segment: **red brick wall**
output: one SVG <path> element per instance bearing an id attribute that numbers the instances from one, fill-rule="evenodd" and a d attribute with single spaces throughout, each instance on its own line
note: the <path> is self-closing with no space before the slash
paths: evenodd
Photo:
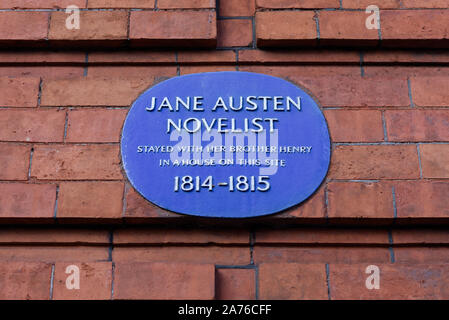
<path id="1" fill-rule="evenodd" d="M 124 1 L 80 0 L 0 1 L 0 299 L 136 299 L 182 298 L 189 299 L 348 299 L 449 298 L 449 108 L 448 0 L 380 0 L 380 30 L 367 30 L 365 8 L 375 1 L 349 0 L 221 0 L 216 3 L 209 0 L 133 0 Z M 307 202 L 277 215 L 241 221 L 198 219 L 167 212 L 150 204 L 134 191 L 122 173 L 119 152 L 120 130 L 131 102 L 146 88 L 166 78 L 192 73 L 224 70 L 251 71 L 282 77 L 310 90 L 318 98 L 329 125 L 332 139 L 331 169 L 322 187 Z M 81 29 L 66 30 L 64 7 L 74 4 L 81 9 Z M 376 264 L 381 270 L 380 290 L 367 290 L 365 267 Z M 65 285 L 68 265 L 80 267 L 80 290 L 68 290 Z"/>

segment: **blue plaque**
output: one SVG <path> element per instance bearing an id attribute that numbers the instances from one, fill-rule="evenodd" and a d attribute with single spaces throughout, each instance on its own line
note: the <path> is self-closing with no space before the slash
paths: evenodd
<path id="1" fill-rule="evenodd" d="M 145 198 L 160 207 L 174 212 L 204 217 L 241 218 L 261 216 L 278 212 L 298 204 L 310 197 L 321 184 L 327 173 L 330 160 L 330 138 L 326 121 L 316 101 L 302 89 L 285 80 L 267 75 L 244 72 L 211 72 L 175 77 L 158 84 L 141 94 L 131 107 L 124 124 L 121 139 L 121 153 L 124 169 L 132 186 Z"/>

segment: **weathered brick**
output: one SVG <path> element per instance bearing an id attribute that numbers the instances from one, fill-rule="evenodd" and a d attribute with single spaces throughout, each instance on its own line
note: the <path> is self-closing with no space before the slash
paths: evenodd
<path id="1" fill-rule="evenodd" d="M 93 66 L 88 69 L 88 74 L 90 77 L 101 78 L 134 78 L 166 78 L 173 77 L 177 75 L 177 71 L 176 66 Z"/>
<path id="2" fill-rule="evenodd" d="M 91 229 L 65 228 L 46 228 L 34 227 L 32 228 L 10 228 L 0 230 L 0 243 L 5 244 L 74 244 L 78 245 L 87 244 L 99 244 L 110 245 L 110 234 L 107 230 Z M 53 216 L 53 211 L 54 203 L 50 202 L 50 206 L 43 205 L 43 207 L 49 207 L 48 216 Z M 56 194 L 56 189 L 53 186 L 49 191 L 47 195 Z M 40 208 L 40 206 L 36 204 L 35 208 Z M 38 185 L 45 187 L 45 185 Z"/>
<path id="3" fill-rule="evenodd" d="M 326 211 L 325 204 L 325 198 L 324 187 L 320 187 L 313 195 L 299 205 L 293 207 L 281 213 L 274 216 L 269 216 L 261 219 L 271 220 L 272 219 L 285 218 L 289 219 L 291 218 L 314 219 L 321 219 L 325 218 Z"/>
<path id="4" fill-rule="evenodd" d="M 366 229 L 362 230 L 346 229 L 328 229 L 306 228 L 289 228 L 287 229 L 278 229 L 280 230 L 266 229 L 256 230 L 255 241 L 256 244 L 334 244 L 342 244 L 346 245 L 355 244 L 388 244 L 388 234 L 386 230 L 376 230 Z"/>
<path id="5" fill-rule="evenodd" d="M 244 230 L 230 230 L 224 229 L 220 230 L 202 229 L 153 229 L 138 229 L 134 230 L 128 229 L 120 229 L 114 232 L 114 243 L 117 244 L 243 244 L 249 245 L 249 232 Z"/>
<path id="6" fill-rule="evenodd" d="M 64 9 L 70 5 L 75 5 L 79 8 L 85 8 L 86 0 L 9 0 L 0 2 L 0 9 L 46 9 L 59 8 Z"/>
<path id="7" fill-rule="evenodd" d="M 406 79 L 415 77 L 419 77 L 440 76 L 445 77 L 449 76 L 449 68 L 444 66 L 408 66 L 404 65 L 396 66 L 369 65 L 364 67 L 364 76 L 370 78 L 382 77 L 383 78 L 391 78 Z"/>
<path id="8" fill-rule="evenodd" d="M 308 45 L 316 43 L 317 33 L 316 23 L 314 19 L 314 12 L 306 11 L 269 11 L 265 12 L 256 12 L 256 28 L 257 46 L 275 46 L 279 45 L 286 46 L 291 45 L 295 46 L 300 45 Z"/>
<path id="9" fill-rule="evenodd" d="M 375 50 L 364 52 L 363 58 L 364 64 L 380 63 L 378 64 L 387 63 L 409 63 L 413 62 L 418 64 L 419 63 L 445 63 L 449 62 L 449 53 L 445 51 L 422 51 L 400 50 Z"/>
<path id="10" fill-rule="evenodd" d="M 120 65 L 118 66 L 137 64 L 145 64 L 147 65 L 152 64 L 159 65 L 157 64 L 168 63 L 175 64 L 175 53 L 171 51 L 148 51 L 100 51 L 90 52 L 88 56 L 89 65 L 99 65 L 101 64 L 110 66 L 111 65 Z"/>
<path id="11" fill-rule="evenodd" d="M 449 291 L 447 287 L 449 280 L 447 265 L 418 265 L 396 264 L 393 265 L 383 264 L 376 265 L 380 270 L 379 289 L 368 290 L 366 286 L 367 279 L 373 271 L 366 273 L 367 265 L 330 265 L 329 267 L 329 278 L 331 299 L 343 300 L 344 299 L 362 299 L 391 300 L 402 299 L 406 300 L 419 299 L 447 299 L 449 296 Z"/>
<path id="12" fill-rule="evenodd" d="M 27 180 L 30 162 L 30 157 L 31 147 L 26 145 L 17 145 L 4 143 L 0 143 L 0 180 Z"/>
<path id="13" fill-rule="evenodd" d="M 449 230 L 445 229 L 429 228 L 420 228 L 418 229 L 400 229 L 392 230 L 392 240 L 395 245 L 401 244 L 412 245 L 418 245 L 441 244 L 449 244 Z"/>
<path id="14" fill-rule="evenodd" d="M 255 273 L 254 269 L 239 269 L 233 268 L 229 269 L 228 268 L 224 269 L 216 269 L 216 299 L 223 300 L 255 300 Z"/>
<path id="15" fill-rule="evenodd" d="M 236 19 L 228 19 L 224 20 L 219 20 L 217 27 L 217 47 L 244 47 L 252 45 L 253 38 L 252 35 L 252 20 Z"/>
<path id="16" fill-rule="evenodd" d="M 160 45 L 165 46 L 174 45 L 178 46 L 215 47 L 217 35 L 216 22 L 216 12 L 205 11 L 132 11 L 130 17 L 130 27 L 129 36 L 132 41 L 137 44 L 142 43 L 152 45 Z"/>
<path id="17" fill-rule="evenodd" d="M 329 176 L 335 179 L 408 179 L 419 178 L 419 171 L 418 156 L 416 146 L 412 145 L 371 145 L 361 146 L 341 145 L 334 147 Z"/>
<path id="18" fill-rule="evenodd" d="M 292 8 L 293 9 L 297 8 L 301 9 L 328 8 L 340 8 L 340 0 L 309 0 L 305 1 L 301 0 L 256 0 L 256 4 L 258 8 L 276 9 L 280 8 L 284 9 L 288 9 Z"/>
<path id="19" fill-rule="evenodd" d="M 365 10 L 368 6 L 373 5 L 373 4 L 379 7 L 381 9 L 396 9 L 400 8 L 400 1 L 398 0 L 383 0 L 382 2 L 376 3 L 375 4 L 370 0 L 342 0 L 342 8 L 347 9 L 363 9 Z"/>
<path id="20" fill-rule="evenodd" d="M 68 52 L 60 51 L 4 51 L 0 53 L 0 63 L 9 65 L 14 64 L 49 64 L 53 65 L 60 64 L 72 64 L 85 65 L 86 53 L 79 51 L 66 51 Z M 30 0 L 30 2 L 35 2 L 34 0 Z"/>
<path id="21" fill-rule="evenodd" d="M 298 75 L 302 74 L 315 77 L 316 81 L 320 81 L 320 78 L 326 77 L 333 78 L 331 77 L 341 76 L 354 77 L 360 75 L 360 67 L 345 65 L 335 65 L 331 66 L 319 65 L 290 65 L 292 66 L 284 65 L 243 65 L 239 67 L 239 71 L 243 71 L 261 73 L 279 77 L 288 80 L 290 80 Z"/>
<path id="22" fill-rule="evenodd" d="M 31 263 L 13 262 L 0 262 L 0 299 L 5 300 L 49 300 L 50 294 L 51 264 L 36 262 Z"/>
<path id="23" fill-rule="evenodd" d="M 388 41 L 389 44 L 397 46 L 404 42 L 407 44 L 417 44 L 423 40 L 426 46 L 439 46 L 439 40 L 447 43 L 449 31 L 449 28 L 446 22 L 449 20 L 449 11 L 445 10 L 387 10 L 380 13 L 382 41 Z"/>
<path id="24" fill-rule="evenodd" d="M 166 299 L 197 300 L 213 299 L 215 294 L 215 269 L 213 264 L 186 264 L 164 263 L 116 263 L 114 281 L 114 299 Z"/>
<path id="25" fill-rule="evenodd" d="M 417 105 L 426 107 L 429 106 L 449 106 L 449 83 L 445 77 L 417 77 L 411 79 L 411 86 L 413 102 Z"/>
<path id="26" fill-rule="evenodd" d="M 65 117 L 65 111 L 57 110 L 34 110 L 30 111 L 5 109 L 6 110 L 0 110 L 0 140 L 5 141 L 39 142 L 62 142 L 64 133 Z"/>
<path id="27" fill-rule="evenodd" d="M 407 83 L 406 79 L 377 78 L 376 79 L 348 76 L 335 76 L 317 77 L 315 78 L 292 75 L 288 78 L 296 83 L 305 87 L 311 91 L 318 99 L 323 106 L 332 107 L 363 107 L 367 106 L 374 107 L 391 107 L 410 106 L 410 102 Z"/>
<path id="28" fill-rule="evenodd" d="M 447 9 L 449 5 L 449 2 L 446 0 L 401 0 L 402 3 L 405 8 L 436 8 Z"/>
<path id="29" fill-rule="evenodd" d="M 0 13 L 0 41 L 2 40 L 35 41 L 42 41 L 46 39 L 47 36 L 49 12 L 18 12 L 4 11 Z"/>
<path id="30" fill-rule="evenodd" d="M 364 11 L 321 11 L 318 15 L 320 31 L 320 43 L 325 44 L 333 44 L 340 45 L 344 44 L 357 45 L 377 45 L 379 38 L 379 34 L 377 29 L 370 29 L 366 28 L 366 20 L 368 16 Z"/>
<path id="31" fill-rule="evenodd" d="M 54 217 L 54 210 L 56 198 L 56 186 L 49 184 L 35 184 L 13 183 L 0 183 L 0 194 L 2 195 L 0 198 L 0 218 L 39 218 L 41 219 L 50 218 Z"/>
<path id="32" fill-rule="evenodd" d="M 62 263 L 60 262 L 55 264 L 53 286 L 53 300 L 76 300 L 80 299 L 85 300 L 107 300 L 111 298 L 112 282 L 112 262 L 96 262 L 92 263 L 78 262 Z M 68 289 L 66 283 L 68 281 L 73 284 L 69 278 L 75 272 L 67 268 L 70 266 L 75 266 L 79 268 L 79 289 Z"/>
<path id="33" fill-rule="evenodd" d="M 385 116 L 388 138 L 389 141 L 449 141 L 449 110 L 386 110 Z"/>
<path id="34" fill-rule="evenodd" d="M 40 145 L 35 147 L 31 171 L 31 176 L 44 180 L 118 180 L 123 179 L 120 168 L 120 163 L 118 146 L 114 145 Z"/>
<path id="35" fill-rule="evenodd" d="M 392 189 L 390 185 L 384 183 L 374 182 L 330 182 L 328 185 L 328 214 L 329 218 L 351 218 L 356 219 L 360 218 L 391 219 L 394 217 L 394 213 Z"/>
<path id="36" fill-rule="evenodd" d="M 160 9 L 215 9 L 215 0 L 158 0 L 157 7 Z"/>
<path id="37" fill-rule="evenodd" d="M 382 119 L 382 115 L 380 111 L 374 110 L 359 110 L 355 111 L 349 110 L 325 110 L 324 113 L 330 130 L 332 142 L 374 142 L 383 141 L 384 137 Z"/>
<path id="38" fill-rule="evenodd" d="M 273 300 L 323 300 L 328 298 L 326 279 L 326 272 L 324 264 L 309 264 L 279 263 L 264 263 L 259 266 L 259 298 Z"/>
<path id="39" fill-rule="evenodd" d="M 65 106 L 129 106 L 137 97 L 141 93 L 153 83 L 153 79 L 124 79 L 116 78 L 112 79 L 104 78 L 78 78 L 80 79 L 60 80 L 54 80 L 44 81 L 42 91 L 42 98 L 41 105 L 54 107 Z"/>
<path id="40" fill-rule="evenodd" d="M 88 7 L 91 8 L 144 8 L 149 9 L 154 8 L 155 4 L 155 0 L 91 0 L 89 1 L 88 2 Z"/>
<path id="41" fill-rule="evenodd" d="M 187 50 L 185 51 L 178 51 L 178 62 L 182 64 L 219 64 L 217 63 L 224 64 L 236 64 L 236 57 L 235 52 L 230 50 L 208 51 L 195 51 Z"/>
<path id="42" fill-rule="evenodd" d="M 25 77 L 40 78 L 44 80 L 49 79 L 66 79 L 79 77 L 83 76 L 84 72 L 84 68 L 81 66 L 20 66 L 22 67 L 14 66 L 0 66 L 0 77 L 11 77 L 13 78 L 18 77 L 23 78 Z"/>
<path id="43" fill-rule="evenodd" d="M 201 65 L 199 66 L 181 66 L 180 71 L 180 75 L 183 75 L 195 73 L 211 72 L 226 71 L 236 71 L 236 67 L 235 66 L 223 65 L 216 66 L 208 65 L 210 66 Z"/>
<path id="44" fill-rule="evenodd" d="M 277 263 L 281 262 L 296 263 L 371 263 L 388 263 L 390 260 L 390 253 L 388 248 L 380 247 L 343 247 L 345 246 L 331 247 L 303 246 L 296 247 L 290 246 L 278 247 L 280 246 L 266 246 L 256 245 L 254 248 L 254 263 Z"/>
<path id="45" fill-rule="evenodd" d="M 122 247 L 116 246 L 113 251 L 113 261 L 158 262 L 189 263 L 209 263 L 221 265 L 246 265 L 250 263 L 250 247 L 224 246 L 169 246 L 127 247 Z"/>
<path id="46" fill-rule="evenodd" d="M 108 218 L 106 219 L 120 218 L 122 214 L 123 183 L 117 182 L 64 182 L 60 184 L 58 205 L 56 217 L 59 218 Z"/>
<path id="47" fill-rule="evenodd" d="M 228 0 L 220 2 L 219 13 L 220 16 L 230 17 L 237 16 L 253 16 L 255 13 L 255 0 Z"/>
<path id="48" fill-rule="evenodd" d="M 9 246 L 0 246 L 0 261 L 22 261 L 33 262 L 37 261 L 48 262 L 67 262 L 80 261 L 87 262 L 108 261 L 110 246 L 63 246 L 45 245 L 23 246 L 11 245 Z"/>
<path id="49" fill-rule="evenodd" d="M 323 50 L 278 50 L 274 51 L 266 50 L 243 50 L 239 52 L 239 63 L 264 64 L 274 63 L 279 64 L 287 64 L 290 68 L 292 63 L 330 63 L 328 64 L 337 63 L 360 63 L 360 53 L 355 51 L 331 50 L 327 50 L 321 49 Z"/>
<path id="50" fill-rule="evenodd" d="M 66 142 L 119 142 L 120 139 L 121 129 L 128 110 L 124 109 L 102 109 L 100 110 L 69 110 L 68 115 L 67 133 Z"/>
<path id="51" fill-rule="evenodd" d="M 394 184 L 395 188 L 396 201 L 398 218 L 445 218 L 449 217 L 449 208 L 448 204 L 449 182 L 426 181 L 408 181 L 406 182 L 397 182 Z"/>
<path id="52" fill-rule="evenodd" d="M 49 37 L 50 40 L 127 40 L 127 29 L 128 13 L 125 11 L 82 11 L 80 14 L 80 29 L 70 29 L 66 28 L 66 20 L 68 15 L 64 12 L 52 12 L 50 24 Z"/>
<path id="53" fill-rule="evenodd" d="M 0 78 L 0 107 L 37 107 L 39 86 L 40 78 L 18 78 L 14 79 L 8 78 Z"/>
<path id="54" fill-rule="evenodd" d="M 422 172 L 423 178 L 449 178 L 449 144 L 424 144 L 419 147 L 421 156 L 421 160 Z"/>
<path id="55" fill-rule="evenodd" d="M 409 265 L 416 264 L 435 264 L 442 263 L 446 264 L 449 263 L 449 247 L 430 247 L 423 247 L 395 247 L 394 251 L 396 262 L 400 263 L 404 263 Z"/>

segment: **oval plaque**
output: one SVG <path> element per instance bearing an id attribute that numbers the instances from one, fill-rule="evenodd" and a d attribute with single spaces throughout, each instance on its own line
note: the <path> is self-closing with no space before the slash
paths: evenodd
<path id="1" fill-rule="evenodd" d="M 174 212 L 198 216 L 239 218 L 260 216 L 275 213 L 301 203 L 315 192 L 327 174 L 330 160 L 330 141 L 328 127 L 322 112 L 312 97 L 300 88 L 285 80 L 267 75 L 243 72 L 213 72 L 176 77 L 157 84 L 143 93 L 133 104 L 124 123 L 121 140 L 121 153 L 123 166 L 131 184 L 143 197 L 160 207 Z"/>

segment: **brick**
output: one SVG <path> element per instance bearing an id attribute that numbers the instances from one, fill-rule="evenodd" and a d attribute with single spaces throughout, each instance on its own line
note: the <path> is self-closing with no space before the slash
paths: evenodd
<path id="1" fill-rule="evenodd" d="M 249 245 L 249 232 L 244 230 L 232 230 L 188 229 L 181 229 L 142 229 L 132 230 L 128 229 L 118 230 L 114 232 L 114 243 L 117 244 L 197 244 L 238 244 Z"/>
<path id="2" fill-rule="evenodd" d="M 182 263 L 209 263 L 221 265 L 246 265 L 250 263 L 250 251 L 249 247 L 225 246 L 168 246 L 128 247 L 130 246 L 123 247 L 115 246 L 113 252 L 113 261 L 121 262 L 125 261 L 142 262 L 159 262 Z"/>
<path id="3" fill-rule="evenodd" d="M 418 106 L 437 106 L 449 106 L 449 83 L 446 78 L 442 77 L 417 77 L 411 79 L 411 87 L 413 102 Z"/>
<path id="4" fill-rule="evenodd" d="M 146 89 L 152 84 L 153 79 L 122 79 L 116 78 L 112 79 L 104 78 L 78 78 L 80 79 L 60 80 L 54 80 L 44 81 L 42 91 L 42 96 L 41 105 L 54 107 L 65 106 L 103 106 L 107 107 L 111 106 L 128 106 Z"/>
<path id="5" fill-rule="evenodd" d="M 237 269 L 234 268 L 230 269 L 216 269 L 216 299 L 223 300 L 253 300 L 256 298 L 255 293 L 255 271 L 252 269 Z"/>
<path id="6" fill-rule="evenodd" d="M 373 51 L 368 51 L 364 53 L 364 57 L 363 59 L 364 63 L 409 63 L 413 62 L 418 64 L 419 63 L 445 63 L 449 62 L 449 53 L 444 51 L 433 51 L 429 52 L 421 51 L 397 50 L 392 50 L 388 51 L 384 50 L 375 50 Z"/>
<path id="7" fill-rule="evenodd" d="M 320 81 L 319 79 L 323 77 L 330 77 L 328 78 L 339 76 L 356 77 L 360 75 L 360 66 L 352 66 L 344 65 L 340 66 L 308 65 L 243 65 L 239 67 L 239 71 L 262 73 L 283 78 L 289 80 L 299 74 L 303 74 L 312 75 L 316 81 Z"/>
<path id="8" fill-rule="evenodd" d="M 446 264 L 449 263 L 449 247 L 395 247 L 394 251 L 396 262 L 400 263 L 404 263 L 409 265 L 416 264 L 435 264 L 442 263 Z"/>
<path id="9" fill-rule="evenodd" d="M 34 110 L 30 111 L 5 109 L 0 111 L 0 140 L 5 141 L 39 142 L 62 142 L 64 133 L 65 117 L 65 112 L 60 110 Z"/>
<path id="10" fill-rule="evenodd" d="M 311 265 L 287 263 L 265 263 L 260 265 L 259 270 L 259 298 L 271 300 L 323 300 L 328 298 L 326 279 L 325 264 L 311 264 Z"/>
<path id="11" fill-rule="evenodd" d="M 127 40 L 127 29 L 128 13 L 125 11 L 82 11 L 80 14 L 80 29 L 67 29 L 66 24 L 67 14 L 64 12 L 52 12 L 49 33 L 49 40 Z"/>
<path id="12" fill-rule="evenodd" d="M 373 5 L 373 2 L 370 0 L 342 0 L 342 8 L 347 9 L 362 9 L 366 10 L 367 6 Z M 398 0 L 383 0 L 382 3 L 376 3 L 375 5 L 379 7 L 381 9 L 399 9 L 400 7 L 400 1 Z"/>
<path id="13" fill-rule="evenodd" d="M 419 146 L 420 149 L 422 172 L 423 178 L 449 178 L 449 144 L 424 144 Z"/>
<path id="14" fill-rule="evenodd" d="M 110 79 L 119 78 L 152 78 L 173 77 L 177 75 L 177 71 L 176 66 L 93 66 L 88 68 L 88 74 L 90 77 L 103 78 L 112 78 Z"/>
<path id="15" fill-rule="evenodd" d="M 47 300 L 50 296 L 51 265 L 49 264 L 37 262 L 30 263 L 12 262 L 0 262 L 0 299 L 5 300 Z"/>
<path id="16" fill-rule="evenodd" d="M 215 269 L 213 265 L 209 264 L 186 264 L 164 263 L 117 263 L 115 268 L 114 285 L 114 299 L 161 299 L 200 300 L 213 299 L 215 294 Z"/>
<path id="17" fill-rule="evenodd" d="M 421 77 L 438 76 L 445 77 L 449 76 L 449 67 L 429 66 L 407 66 L 403 65 L 397 66 L 381 66 L 377 65 L 373 66 L 369 65 L 369 66 L 364 67 L 364 76 L 370 78 L 382 77 L 385 78 L 393 78 L 406 79 L 416 77 Z"/>
<path id="18" fill-rule="evenodd" d="M 424 299 L 447 299 L 449 292 L 446 287 L 449 280 L 447 275 L 448 265 L 408 265 L 404 264 L 384 265 L 386 264 L 377 265 L 380 271 L 380 288 L 371 290 L 367 289 L 366 284 L 367 279 L 373 272 L 365 272 L 368 265 L 340 265 L 336 266 L 331 264 L 329 267 L 329 275 L 331 299 L 341 300 L 354 299 L 358 299 L 365 300 L 369 299 L 384 300 L 394 300 L 401 299 L 405 300 Z"/>
<path id="19" fill-rule="evenodd" d="M 215 47 L 217 35 L 216 24 L 216 17 L 215 12 L 205 11 L 132 11 L 130 17 L 130 30 L 129 36 L 132 41 L 137 44 L 141 43 L 165 46 L 174 45 L 178 46 Z"/>
<path id="20" fill-rule="evenodd" d="M 18 78 L 14 79 L 4 78 L 0 78 L 0 107 L 37 107 L 38 98 L 39 84 L 40 78 Z"/>
<path id="21" fill-rule="evenodd" d="M 80 66 L 19 66 L 0 66 L 0 77 L 18 77 L 23 78 L 27 77 L 40 78 L 44 80 L 49 79 L 63 79 L 74 78 L 83 76 L 84 72 L 84 68 Z"/>
<path id="22" fill-rule="evenodd" d="M 248 20 L 238 19 L 234 20 L 230 19 L 220 20 L 219 19 L 217 27 L 217 47 L 246 47 L 252 45 L 253 40 L 252 33 L 252 20 Z"/>
<path id="23" fill-rule="evenodd" d="M 449 5 L 449 2 L 446 0 L 402 0 L 402 3 L 405 8 L 436 8 L 447 9 Z"/>
<path id="24" fill-rule="evenodd" d="M 30 162 L 30 155 L 31 147 L 26 145 L 16 145 L 12 144 L 0 143 L 0 180 L 27 180 Z"/>
<path id="25" fill-rule="evenodd" d="M 178 51 L 178 62 L 182 64 L 212 64 L 210 63 L 219 64 L 217 63 L 224 64 L 236 64 L 236 56 L 234 51 L 229 50 L 207 51 L 192 51 Z"/>
<path id="26" fill-rule="evenodd" d="M 0 53 L 0 63 L 5 64 L 40 64 L 45 65 L 50 64 L 52 65 L 69 63 L 74 64 L 85 65 L 86 54 L 85 52 L 69 51 L 70 52 L 52 51 L 14 51 L 12 52 L 4 51 Z M 35 1 L 31 1 L 34 3 Z"/>
<path id="27" fill-rule="evenodd" d="M 93 263 L 75 262 L 70 263 L 56 263 L 54 269 L 53 292 L 53 300 L 107 300 L 111 298 L 112 282 L 112 262 L 97 262 Z M 74 270 L 66 269 L 70 266 L 77 266 L 79 269 L 79 289 L 68 289 L 66 285 L 67 278 L 74 274 Z"/>
<path id="28" fill-rule="evenodd" d="M 344 44 L 357 45 L 377 45 L 379 38 L 379 34 L 377 29 L 370 29 L 366 28 L 366 20 L 368 16 L 364 11 L 322 11 L 318 13 L 320 32 L 320 43 L 325 44 L 335 44 L 340 45 Z"/>
<path id="29" fill-rule="evenodd" d="M 425 141 L 429 142 L 440 141 L 449 141 L 449 110 L 386 110 L 385 116 L 388 138 L 389 141 Z"/>
<path id="30" fill-rule="evenodd" d="M 299 205 L 291 208 L 282 213 L 278 214 L 275 216 L 270 216 L 266 217 L 266 221 L 267 220 L 282 218 L 292 219 L 296 218 L 309 219 L 321 219 L 325 218 L 326 209 L 325 206 L 325 198 L 324 187 L 320 187 L 310 198 L 303 202 Z"/>
<path id="31" fill-rule="evenodd" d="M 121 217 L 123 205 L 122 203 L 124 183 L 114 182 L 62 182 L 59 187 L 59 197 L 56 218 L 105 218 L 109 219 Z"/>
<path id="32" fill-rule="evenodd" d="M 410 100 L 408 94 L 408 88 L 406 79 L 376 78 L 374 79 L 349 76 L 338 76 L 334 75 L 325 77 L 308 78 L 295 75 L 291 75 L 289 79 L 294 82 L 309 89 L 318 99 L 323 106 L 330 107 L 364 107 L 368 106 L 373 107 L 391 107 L 410 106 Z"/>
<path id="33" fill-rule="evenodd" d="M 304 11 L 270 11 L 266 12 L 256 12 L 256 28 L 257 46 L 276 46 L 280 45 L 285 46 L 294 46 L 316 44 L 317 30 L 316 23 L 314 19 L 314 12 Z"/>
<path id="34" fill-rule="evenodd" d="M 215 0 L 158 0 L 158 1 L 157 5 L 158 9 L 215 9 Z"/>
<path id="35" fill-rule="evenodd" d="M 411 179 L 419 177 L 419 173 L 418 156 L 416 146 L 412 145 L 374 145 L 358 146 L 342 145 L 334 147 L 329 176 L 335 179 Z"/>
<path id="36" fill-rule="evenodd" d="M 90 65 L 105 64 L 107 65 L 116 64 L 121 66 L 129 64 L 155 64 L 168 63 L 175 64 L 175 53 L 171 51 L 97 51 L 89 53 L 88 59 Z"/>
<path id="37" fill-rule="evenodd" d="M 395 188 L 397 211 L 398 218 L 445 218 L 449 216 L 449 208 L 447 204 L 447 196 L 449 193 L 449 182 L 425 181 L 410 181 L 408 182 L 395 183 Z"/>
<path id="38" fill-rule="evenodd" d="M 381 32 L 383 42 L 390 40 L 389 43 L 395 45 L 400 45 L 403 43 L 417 44 L 420 40 L 425 42 L 426 46 L 438 46 L 439 40 L 447 42 L 448 38 L 449 28 L 446 22 L 449 18 L 449 12 L 446 10 L 387 10 L 382 12 L 380 16 L 381 20 Z"/>
<path id="39" fill-rule="evenodd" d="M 13 183 L 0 183 L 0 193 L 3 197 L 0 197 L 0 218 L 38 218 L 42 219 L 47 218 L 52 218 L 54 215 L 54 210 L 56 198 L 56 186 L 49 184 L 35 184 Z"/>
<path id="40" fill-rule="evenodd" d="M 353 63 L 355 64 L 360 63 L 360 56 L 359 52 L 353 51 L 331 50 L 321 49 L 323 50 L 287 50 L 289 51 L 281 50 L 276 51 L 264 50 L 243 50 L 239 52 L 239 63 L 264 64 L 274 63 L 279 64 L 287 64 L 290 68 L 292 63 Z"/>
<path id="41" fill-rule="evenodd" d="M 49 12 L 17 12 L 5 11 L 0 13 L 0 41 L 2 40 L 37 41 L 44 41 L 47 37 L 48 22 Z"/>
<path id="42" fill-rule="evenodd" d="M 430 229 L 425 228 L 419 229 L 402 229 L 392 230 L 392 240 L 395 245 L 401 244 L 412 245 L 418 245 L 441 244 L 449 244 L 449 231 L 445 229 L 438 229 L 434 228 Z"/>
<path id="43" fill-rule="evenodd" d="M 180 75 L 183 75 L 197 73 L 209 72 L 228 71 L 236 71 L 236 67 L 234 66 L 225 65 L 211 66 L 206 66 L 203 65 L 199 66 L 181 66 L 180 71 Z"/>
<path id="44" fill-rule="evenodd" d="M 298 8 L 298 9 L 333 8 L 340 8 L 340 0 L 311 0 L 313 1 L 307 0 L 308 1 L 300 0 L 256 0 L 257 8 L 272 9 L 293 9 Z"/>
<path id="45" fill-rule="evenodd" d="M 388 233 L 384 230 L 376 230 L 366 229 L 362 230 L 346 229 L 328 229 L 306 228 L 290 228 L 286 229 L 281 229 L 277 230 L 269 229 L 256 230 L 255 239 L 255 244 L 304 244 L 308 245 L 317 244 L 341 244 L 345 245 L 356 244 L 388 244 Z"/>
<path id="46" fill-rule="evenodd" d="M 228 0 L 220 2 L 219 13 L 220 16 L 230 17 L 241 16 L 253 16 L 255 13 L 255 0 Z"/>
<path id="47" fill-rule="evenodd" d="M 380 111 L 372 110 L 359 110 L 355 111 L 349 110 L 325 110 L 324 113 L 330 130 L 332 142 L 376 142 L 383 141 L 384 137 L 382 119 L 382 115 Z"/>
<path id="48" fill-rule="evenodd" d="M 70 5 L 75 5 L 80 8 L 85 8 L 85 0 L 9 0 L 7 1 L 2 1 L 0 4 L 0 9 L 50 9 L 57 8 L 64 9 Z"/>
<path id="49" fill-rule="evenodd" d="M 150 9 L 154 8 L 155 4 L 155 0 L 90 0 L 88 3 L 88 7 L 91 8 L 114 8 L 112 9 L 119 8 L 143 8 Z"/>
<path id="50" fill-rule="evenodd" d="M 124 109 L 103 109 L 99 110 L 69 110 L 68 115 L 67 133 L 66 142 L 119 142 L 120 138 L 121 130 L 124 121 L 128 110 Z"/>
<path id="51" fill-rule="evenodd" d="M 109 258 L 109 254 L 110 246 L 56 246 L 52 245 L 24 246 L 10 245 L 12 246 L 0 246 L 0 261 L 4 261 L 8 262 L 17 261 L 36 262 L 34 261 L 51 262 L 68 262 L 79 261 L 88 262 L 107 261 Z"/>
<path id="52" fill-rule="evenodd" d="M 276 246 L 264 246 L 256 245 L 254 249 L 254 261 L 256 264 L 261 263 L 278 263 L 282 262 L 289 263 L 299 263 L 303 264 L 316 263 L 323 263 L 323 268 L 325 263 L 388 263 L 390 260 L 390 254 L 388 248 L 380 247 L 342 247 L 344 246 L 334 247 L 300 246 L 301 247 L 286 246 L 282 247 Z"/>
<path id="53" fill-rule="evenodd" d="M 384 183 L 374 182 L 365 183 L 363 182 L 330 182 L 328 185 L 328 214 L 329 218 L 370 218 L 381 219 L 379 218 L 391 219 L 394 217 L 394 213 L 392 189 L 390 185 Z"/>
<path id="54" fill-rule="evenodd" d="M 14 228 L 2 229 L 0 232 L 0 242 L 2 245 L 7 244 L 72 244 L 76 245 L 89 244 L 99 244 L 110 245 L 110 234 L 107 230 L 91 229 L 83 229 L 61 228 L 57 229 L 53 228 L 43 228 L 35 227 L 33 228 Z M 57 192 L 53 186 L 47 194 L 54 194 Z M 53 211 L 54 203 L 50 203 L 51 210 L 51 216 L 53 216 Z M 40 208 L 36 204 L 35 208 Z M 46 185 L 38 185 L 44 187 Z"/>
<path id="55" fill-rule="evenodd" d="M 120 163 L 118 146 L 114 145 L 40 145 L 35 147 L 31 172 L 31 176 L 44 180 L 118 180 L 123 179 L 120 168 Z"/>

